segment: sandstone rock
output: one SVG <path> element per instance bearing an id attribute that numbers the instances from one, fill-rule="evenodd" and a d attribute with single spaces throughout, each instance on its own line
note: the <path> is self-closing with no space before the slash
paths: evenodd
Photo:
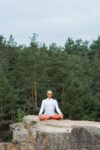
<path id="1" fill-rule="evenodd" d="M 16 124 L 12 124 L 11 123 L 10 128 L 13 132 L 13 141 L 16 143 L 18 143 L 18 141 L 22 141 L 26 139 L 26 134 L 27 136 L 28 129 L 25 128 L 23 123 L 14 123 Z"/>
<path id="2" fill-rule="evenodd" d="M 84 121 L 61 120 L 53 120 L 39 121 L 38 117 L 33 115 L 28 115 L 23 118 L 23 122 L 21 123 L 17 123 L 10 125 L 10 128 L 13 132 L 13 138 L 12 143 L 1 143 L 0 146 L 0 150 L 100 150 L 100 122 Z"/>
<path id="3" fill-rule="evenodd" d="M 34 115 L 28 115 L 23 118 L 23 122 L 26 124 L 31 124 L 31 126 L 33 122 L 33 125 L 37 123 L 38 121 L 39 123 L 39 119 L 38 116 Z"/>
<path id="4" fill-rule="evenodd" d="M 76 148 L 79 149 L 79 148 L 83 150 L 83 149 L 90 150 L 100 150 L 100 129 L 98 128 L 91 127 L 93 128 L 87 127 L 76 127 L 78 128 L 74 128 L 72 131 L 69 141 L 70 149 L 72 149 L 72 150 Z"/>

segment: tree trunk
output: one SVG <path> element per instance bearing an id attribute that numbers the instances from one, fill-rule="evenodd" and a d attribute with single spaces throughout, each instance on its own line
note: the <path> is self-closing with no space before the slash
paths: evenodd
<path id="1" fill-rule="evenodd" d="M 64 94 L 64 77 L 62 80 L 63 85 L 62 83 L 62 94 L 61 94 L 63 98 Z M 63 99 L 62 100 L 63 102 Z"/>
<path id="2" fill-rule="evenodd" d="M 35 89 L 34 87 L 35 91 L 35 101 L 34 99 L 35 105 L 36 110 L 37 108 L 37 90 L 36 85 L 36 81 L 34 81 Z"/>

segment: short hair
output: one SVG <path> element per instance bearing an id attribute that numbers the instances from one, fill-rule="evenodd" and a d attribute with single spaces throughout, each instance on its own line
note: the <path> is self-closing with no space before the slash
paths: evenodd
<path id="1" fill-rule="evenodd" d="M 52 90 L 47 90 L 47 94 L 49 91 L 53 93 Z"/>

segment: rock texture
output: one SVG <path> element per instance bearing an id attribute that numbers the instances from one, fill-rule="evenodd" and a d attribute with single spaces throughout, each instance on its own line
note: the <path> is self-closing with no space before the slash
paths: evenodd
<path id="1" fill-rule="evenodd" d="M 28 115 L 23 118 L 23 122 L 21 123 L 10 124 L 10 128 L 13 132 L 13 138 L 12 143 L 0 143 L 0 150 L 100 150 L 100 122 L 85 121 L 81 121 L 61 120 L 53 120 L 39 121 L 38 117 L 33 115 Z"/>

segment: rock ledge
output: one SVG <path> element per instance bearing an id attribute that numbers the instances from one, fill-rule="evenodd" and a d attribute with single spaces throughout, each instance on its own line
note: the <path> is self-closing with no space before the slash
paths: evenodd
<path id="1" fill-rule="evenodd" d="M 23 118 L 23 122 L 21 123 L 10 124 L 10 128 L 13 132 L 13 138 L 12 143 L 0 143 L 0 150 L 100 150 L 100 122 L 86 121 L 82 121 L 62 120 L 52 120 L 40 121 L 37 116 L 33 115 L 28 115 Z"/>

